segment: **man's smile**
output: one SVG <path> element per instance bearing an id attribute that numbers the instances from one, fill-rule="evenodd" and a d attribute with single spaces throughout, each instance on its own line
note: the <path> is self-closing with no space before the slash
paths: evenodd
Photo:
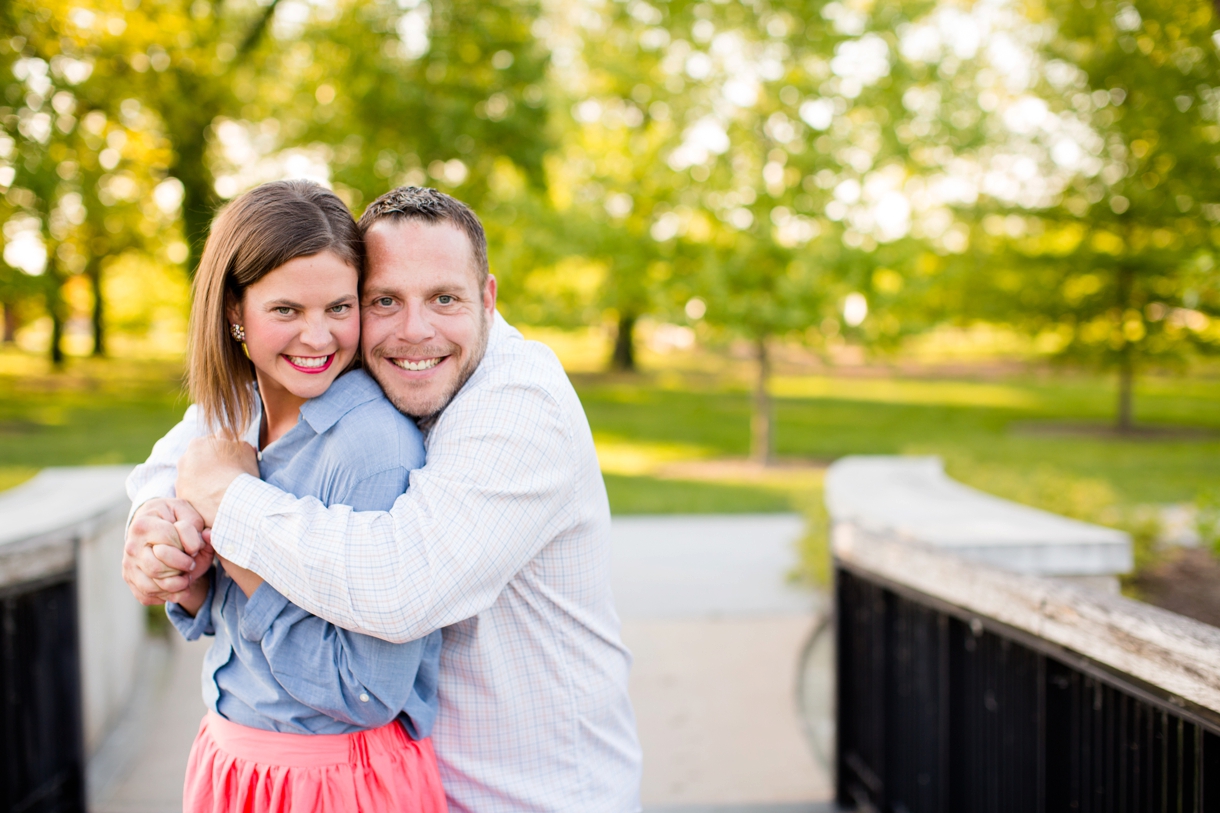
<path id="1" fill-rule="evenodd" d="M 387 359 L 394 365 L 402 369 L 410 371 L 425 371 L 433 368 L 449 357 L 447 356 L 441 356 L 414 361 L 404 358 L 393 358 Z"/>

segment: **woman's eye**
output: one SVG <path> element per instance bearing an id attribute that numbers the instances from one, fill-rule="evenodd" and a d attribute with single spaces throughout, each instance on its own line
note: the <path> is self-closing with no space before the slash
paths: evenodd
<path id="1" fill-rule="evenodd" d="M 285 307 L 276 307 L 275 311 L 277 315 L 286 316 L 290 316 L 293 312 L 291 308 Z"/>
<path id="2" fill-rule="evenodd" d="M 331 309 L 332 313 L 341 314 L 346 312 L 351 309 L 351 305 L 347 303 L 333 306 Z"/>

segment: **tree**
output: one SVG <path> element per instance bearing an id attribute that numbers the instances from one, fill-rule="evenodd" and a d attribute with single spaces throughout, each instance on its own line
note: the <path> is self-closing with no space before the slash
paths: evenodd
<path id="1" fill-rule="evenodd" d="M 1208 4 L 1097 2 L 1029 4 L 1026 25 L 1038 42 L 1027 83 L 990 98 L 992 128 L 987 139 L 994 175 L 972 211 L 971 249 L 939 293 L 948 307 L 964 315 L 1019 328 L 1059 359 L 1098 365 L 1118 372 L 1117 430 L 1133 429 L 1132 387 L 1139 370 L 1154 365 L 1182 365 L 1192 354 L 1220 350 L 1220 279 L 1215 272 L 1220 235 L 1220 180 L 1216 179 L 1220 108 L 1212 86 L 1220 83 L 1220 59 L 1212 36 L 1216 11 Z"/>
<path id="2" fill-rule="evenodd" d="M 1220 314 L 1220 276 L 1215 271 L 1220 238 L 1220 182 L 1216 163 L 1220 155 L 1220 98 L 1213 86 L 1220 84 L 1220 56 L 1213 38 L 1216 10 L 1209 4 L 1183 4 L 1151 0 L 1131 4 L 1103 1 L 1092 4 L 1060 3 L 1049 8 L 1059 22 L 1059 36 L 1049 44 L 1048 83 L 1059 92 L 1052 97 L 1052 109 L 1070 109 L 1087 121 L 1101 140 L 1096 173 L 1080 173 L 1060 205 L 1048 212 L 1051 233 L 1078 242 L 1069 262 L 1051 262 L 1060 275 L 1057 302 L 1048 308 L 1066 338 L 1061 353 L 1099 360 L 1119 370 L 1117 422 L 1120 431 L 1133 428 L 1132 384 L 1138 368 L 1195 351 L 1220 351 L 1220 327 L 1210 321 Z"/>

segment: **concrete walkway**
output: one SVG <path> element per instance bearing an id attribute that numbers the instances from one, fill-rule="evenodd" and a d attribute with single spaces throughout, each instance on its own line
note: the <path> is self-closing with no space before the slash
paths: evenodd
<path id="1" fill-rule="evenodd" d="M 793 543 L 802 533 L 802 519 L 794 515 L 616 517 L 614 523 L 614 588 L 626 640 L 635 657 L 630 687 L 645 755 L 642 797 L 646 813 L 826 813 L 833 789 L 802 736 L 796 701 L 798 658 L 813 626 L 818 597 L 787 586 L 786 575 L 795 562 Z M 174 636 L 152 648 L 136 696 L 123 721 L 90 766 L 92 813 L 179 813 L 185 761 L 204 709 L 200 696 L 200 673 L 207 642 L 186 643 Z"/>
<path id="2" fill-rule="evenodd" d="M 789 586 L 786 576 L 795 563 L 794 543 L 803 532 L 803 519 L 795 515 L 712 516 L 617 517 L 614 524 L 614 589 L 627 643 L 635 657 L 630 687 L 645 755 L 642 799 L 646 813 L 733 813 L 746 810 L 773 813 L 805 813 L 824 809 L 834 790 L 804 738 L 796 700 L 798 660 L 813 627 L 820 597 Z"/>

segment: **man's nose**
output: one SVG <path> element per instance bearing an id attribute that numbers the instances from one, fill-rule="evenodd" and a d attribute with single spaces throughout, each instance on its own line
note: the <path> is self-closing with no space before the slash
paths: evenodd
<path id="1" fill-rule="evenodd" d="M 423 344 L 434 338 L 435 330 L 431 321 L 431 315 L 423 301 L 409 301 L 402 311 L 402 319 L 398 332 L 402 341 L 409 344 Z"/>

